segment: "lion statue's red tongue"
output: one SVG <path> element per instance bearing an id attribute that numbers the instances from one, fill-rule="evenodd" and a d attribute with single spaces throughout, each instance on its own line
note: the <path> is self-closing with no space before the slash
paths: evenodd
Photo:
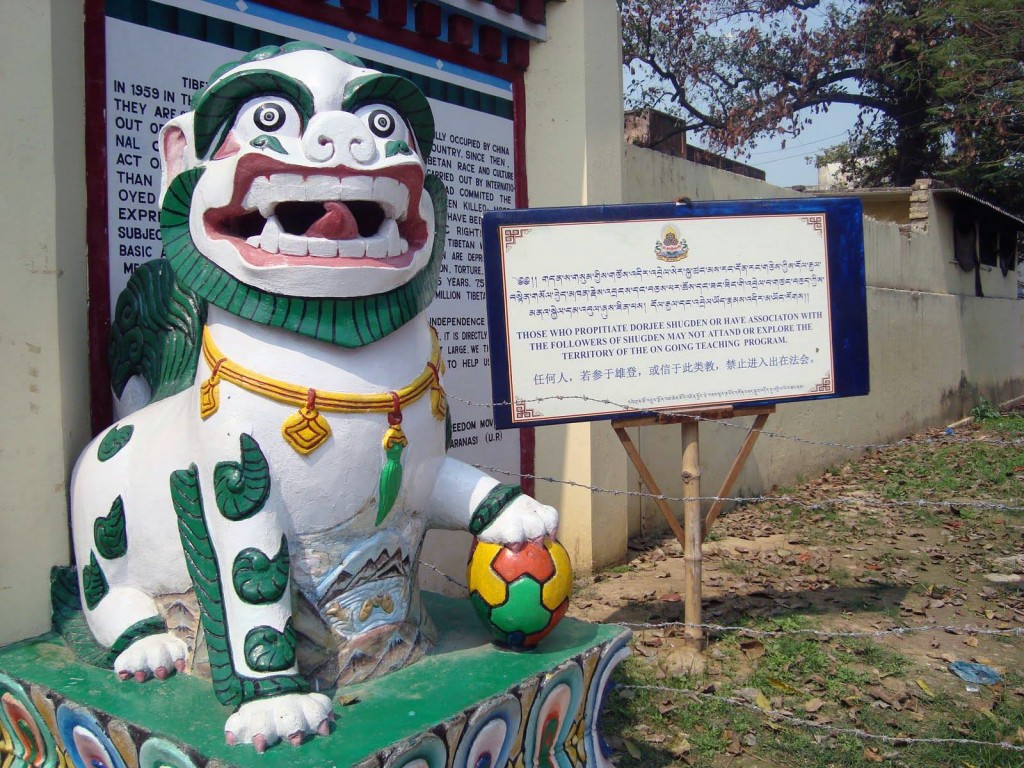
<path id="1" fill-rule="evenodd" d="M 305 237 L 325 238 L 331 240 L 345 240 L 357 238 L 359 235 L 357 223 L 349 208 L 343 203 L 335 201 L 324 202 L 325 215 L 313 223 L 304 234 Z"/>

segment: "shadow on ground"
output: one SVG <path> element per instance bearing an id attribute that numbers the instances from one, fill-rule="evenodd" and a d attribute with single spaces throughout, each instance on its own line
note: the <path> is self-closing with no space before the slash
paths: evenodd
<path id="1" fill-rule="evenodd" d="M 845 586 L 827 585 L 813 589 L 787 589 L 783 587 L 749 585 L 749 589 L 731 588 L 704 596 L 702 603 L 702 623 L 710 625 L 734 625 L 766 620 L 800 616 L 832 616 L 831 625 L 841 624 L 842 615 L 850 613 L 869 613 L 896 618 L 910 590 L 909 585 L 880 582 Z M 679 592 L 665 590 L 681 585 L 666 585 L 663 579 L 659 588 L 652 589 L 641 597 L 618 596 L 600 583 L 585 589 L 574 599 L 574 615 L 588 620 L 612 623 L 658 623 L 683 621 L 683 602 Z"/>

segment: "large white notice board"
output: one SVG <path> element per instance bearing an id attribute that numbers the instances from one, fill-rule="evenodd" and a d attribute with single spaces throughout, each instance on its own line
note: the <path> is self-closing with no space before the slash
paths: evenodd
<path id="1" fill-rule="evenodd" d="M 615 417 L 623 414 L 729 404 L 767 404 L 781 401 L 867 394 L 868 388 L 866 313 L 861 209 L 857 199 L 812 199 L 645 205 L 507 211 L 488 214 L 484 226 L 490 326 L 495 353 L 492 389 L 498 426 L 507 427 Z"/>

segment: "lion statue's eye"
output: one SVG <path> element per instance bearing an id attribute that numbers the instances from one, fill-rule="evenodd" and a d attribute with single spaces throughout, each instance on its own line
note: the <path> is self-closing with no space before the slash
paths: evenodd
<path id="1" fill-rule="evenodd" d="M 414 138 L 401 114 L 391 107 L 383 104 L 368 104 L 354 111 L 380 143 L 383 153 L 385 145 L 400 142 L 415 149 Z"/>
<path id="2" fill-rule="evenodd" d="M 273 134 L 279 138 L 299 136 L 301 131 L 301 120 L 297 110 L 291 102 L 284 98 L 264 95 L 253 99 L 242 106 L 235 118 L 233 129 L 240 140 L 249 140 L 261 135 Z"/>
<path id="3" fill-rule="evenodd" d="M 368 120 L 368 124 L 372 132 L 377 136 L 381 138 L 389 138 L 393 133 L 396 127 L 396 121 L 393 115 L 388 111 L 381 109 L 377 109 L 370 113 Z"/>
<path id="4" fill-rule="evenodd" d="M 287 116 L 282 105 L 276 103 L 268 102 L 258 106 L 253 113 L 253 121 L 258 129 L 263 131 L 270 132 L 276 131 L 285 124 Z"/>

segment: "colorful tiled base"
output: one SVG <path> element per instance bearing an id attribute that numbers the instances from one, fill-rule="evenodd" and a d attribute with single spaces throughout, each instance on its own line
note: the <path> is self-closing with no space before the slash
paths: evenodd
<path id="1" fill-rule="evenodd" d="M 439 646 L 419 663 L 376 680 L 343 689 L 333 733 L 296 747 L 280 743 L 260 756 L 249 746 L 227 747 L 222 730 L 229 711 L 218 704 L 208 682 L 186 676 L 144 683 L 120 682 L 112 673 L 78 663 L 60 639 L 51 635 L 0 649 L 0 768 L 226 768 L 345 768 L 503 768 L 571 768 L 609 765 L 597 729 L 603 697 L 612 669 L 628 654 L 629 631 L 613 625 L 592 625 L 565 619 L 534 652 L 519 653 L 494 647 L 467 602 L 424 593 L 424 602 L 441 633 Z"/>

